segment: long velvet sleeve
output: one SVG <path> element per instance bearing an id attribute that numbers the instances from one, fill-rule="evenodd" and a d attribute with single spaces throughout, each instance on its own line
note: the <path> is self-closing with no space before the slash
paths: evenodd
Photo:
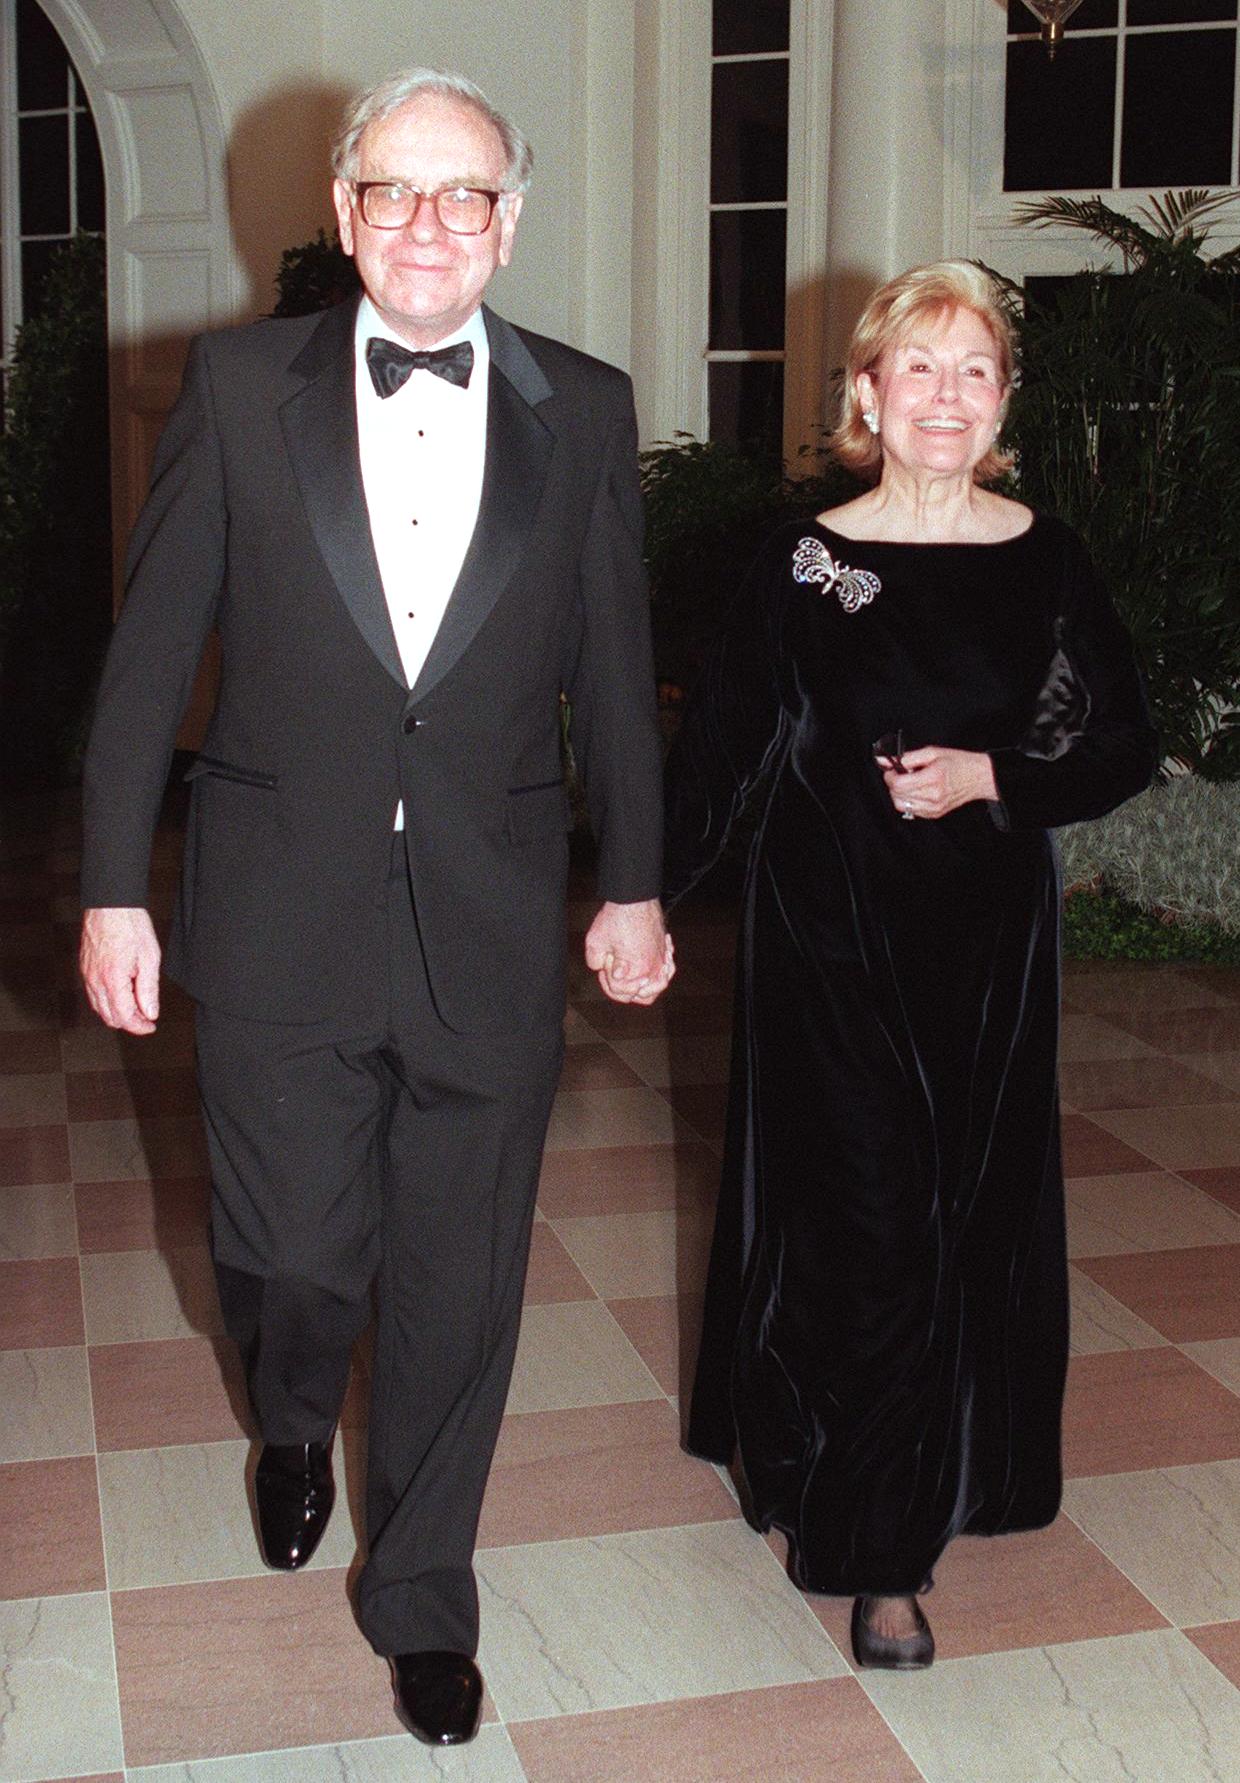
<path id="1" fill-rule="evenodd" d="M 1064 528 L 1063 604 L 1056 630 L 1057 648 L 1028 733 L 1019 746 L 991 750 L 999 801 L 990 807 L 996 824 L 1004 829 L 1054 828 L 1104 815 L 1149 785 L 1158 761 L 1157 742 L 1128 636 L 1079 538 Z"/>
<path id="2" fill-rule="evenodd" d="M 763 549 L 744 580 L 723 631 L 711 649 L 685 711 L 682 725 L 669 753 L 665 777 L 665 853 L 664 902 L 670 905 L 683 895 L 718 860 L 747 795 L 782 748 L 785 729 L 779 677 L 779 638 L 783 600 L 782 572 L 788 553 L 773 541 Z"/>

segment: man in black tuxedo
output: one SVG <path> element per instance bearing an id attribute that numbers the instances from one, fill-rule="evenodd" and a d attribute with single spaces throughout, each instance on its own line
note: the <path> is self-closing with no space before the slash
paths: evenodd
<path id="1" fill-rule="evenodd" d="M 160 949 L 145 907 L 150 844 L 178 725 L 207 632 L 218 626 L 223 653 L 218 697 L 193 780 L 184 865 L 166 966 L 195 999 L 200 1083 L 213 1178 L 213 1247 L 225 1323 L 242 1348 L 263 1445 L 255 1482 L 263 1550 L 270 1565 L 296 1569 L 312 1554 L 332 1507 L 331 1447 L 354 1343 L 378 1297 L 360 1622 L 378 1652 L 391 1657 L 398 1714 L 421 1739 L 450 1745 L 473 1737 L 481 1699 L 473 1540 L 513 1363 L 541 1151 L 562 1055 L 567 808 L 560 757 L 560 691 L 570 699 L 574 747 L 598 840 L 600 906 L 585 951 L 609 997 L 649 1004 L 674 970 L 661 915 L 659 770 L 631 388 L 622 372 L 507 323 L 480 304 L 492 272 L 509 259 L 532 159 L 525 141 L 468 81 L 414 69 L 360 98 L 336 146 L 334 205 L 366 294 L 321 316 L 231 329 L 195 341 L 130 549 L 128 594 L 105 670 L 86 764 L 82 972 L 93 1007 L 110 1026 L 148 1034 L 157 1022 Z"/>

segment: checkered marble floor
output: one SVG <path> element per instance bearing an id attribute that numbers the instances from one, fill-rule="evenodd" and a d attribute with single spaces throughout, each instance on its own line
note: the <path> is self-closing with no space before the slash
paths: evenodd
<path id="1" fill-rule="evenodd" d="M 847 1654 L 847 1603 L 801 1597 L 783 1575 L 779 1547 L 749 1532 L 722 1477 L 678 1450 L 678 1406 L 692 1352 L 722 1121 L 732 940 L 727 907 L 702 904 L 677 926 L 681 971 L 670 1000 L 651 1012 L 609 1006 L 578 969 L 568 1015 L 569 1050 L 546 1157 L 519 1360 L 480 1535 L 486 1723 L 472 1747 L 431 1756 L 395 1726 L 386 1677 L 351 1618 L 366 1372 L 363 1346 L 342 1432 L 348 1497 L 307 1573 L 275 1576 L 259 1564 L 245 1487 L 255 1458 L 237 1366 L 221 1336 L 204 1241 L 206 1178 L 194 1107 L 188 1010 L 174 991 L 154 1040 L 119 1040 L 92 1021 L 74 985 L 76 826 L 69 803 L 51 814 L 20 807 L 4 814 L 0 879 L 0 1783 L 89 1777 L 95 1783 L 316 1783 L 427 1778 L 540 1783 L 834 1783 L 1215 1782 L 1240 1776 L 1240 973 L 1080 967 L 1068 973 L 1063 1070 L 1074 1310 L 1065 1512 L 1049 1532 L 952 1546 L 930 1602 L 941 1658 L 925 1675 L 855 1674 Z M 155 897 L 170 896 L 177 838 L 160 835 Z M 584 883 L 572 911 L 575 952 L 589 913 Z"/>

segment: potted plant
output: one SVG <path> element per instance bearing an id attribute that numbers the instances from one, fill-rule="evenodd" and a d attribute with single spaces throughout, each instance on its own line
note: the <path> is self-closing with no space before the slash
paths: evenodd
<path id="1" fill-rule="evenodd" d="M 1019 217 L 1033 227 L 1071 227 L 1120 250 L 1123 272 L 1089 271 L 1033 291 L 1018 316 L 1023 373 L 1007 431 L 1018 452 L 1018 490 L 1023 499 L 1054 512 L 1082 532 L 1131 629 L 1168 762 L 1217 781 L 1240 778 L 1240 287 L 1240 249 L 1208 256 L 1209 222 L 1231 197 L 1187 191 L 1167 194 L 1130 217 L 1096 198 L 1052 197 L 1020 206 Z"/>

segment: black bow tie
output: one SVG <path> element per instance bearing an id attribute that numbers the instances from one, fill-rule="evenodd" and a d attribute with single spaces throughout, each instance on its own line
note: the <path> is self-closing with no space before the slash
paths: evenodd
<path id="1" fill-rule="evenodd" d="M 415 369 L 425 369 L 458 387 L 465 388 L 469 384 L 474 361 L 474 347 L 468 340 L 439 349 L 422 351 L 411 350 L 382 337 L 372 337 L 367 342 L 366 359 L 375 391 L 380 398 L 386 398 L 400 389 Z"/>

